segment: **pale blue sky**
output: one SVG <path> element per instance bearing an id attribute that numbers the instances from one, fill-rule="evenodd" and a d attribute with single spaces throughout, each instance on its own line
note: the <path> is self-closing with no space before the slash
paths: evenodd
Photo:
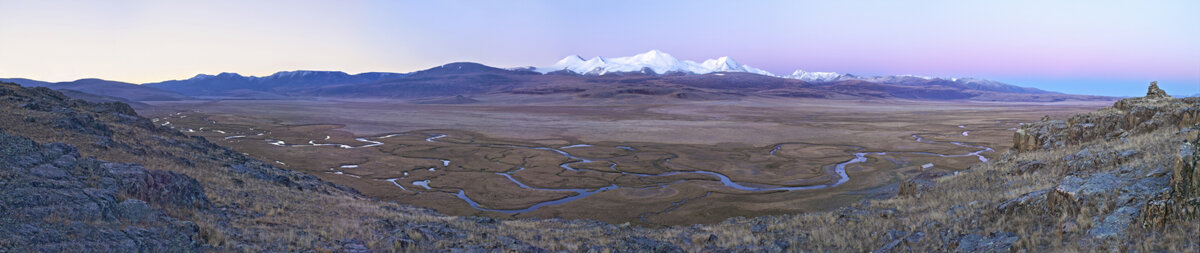
<path id="1" fill-rule="evenodd" d="M 1168 92 L 1180 95 L 1200 92 L 1200 1 L 503 1 L 0 1 L 0 77 L 24 77 L 55 82 L 90 77 L 135 82 L 148 82 L 189 77 L 199 73 L 237 72 L 254 76 L 295 69 L 409 72 L 455 61 L 472 61 L 500 67 L 547 65 L 569 54 L 591 56 L 626 56 L 657 48 L 687 61 L 725 56 L 782 75 L 798 69 L 871 75 L 906 74 L 953 77 L 980 77 L 1068 93 L 1131 96 L 1141 95 L 1147 82 L 1157 79 Z"/>

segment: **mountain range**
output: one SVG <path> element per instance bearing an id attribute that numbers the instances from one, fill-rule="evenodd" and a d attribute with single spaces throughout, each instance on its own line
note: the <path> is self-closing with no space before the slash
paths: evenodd
<path id="1" fill-rule="evenodd" d="M 244 76 L 236 73 L 200 74 L 188 79 L 164 81 L 139 85 L 95 79 L 83 79 L 71 82 L 51 83 L 25 79 L 0 79 L 28 86 L 44 86 L 59 90 L 66 89 L 136 101 L 194 99 L 279 99 L 311 97 L 408 99 L 412 100 L 478 102 L 474 97 L 515 95 L 523 99 L 554 101 L 585 99 L 615 99 L 630 102 L 655 102 L 659 99 L 687 99 L 692 100 L 735 99 L 750 96 L 826 98 L 831 99 L 879 99 L 883 98 L 943 100 L 964 99 L 991 101 L 1111 100 L 1107 97 L 1063 94 L 976 78 L 945 78 L 904 75 L 866 77 L 832 72 L 813 72 L 798 70 L 789 75 L 778 75 L 740 63 L 729 57 L 721 57 L 698 62 L 678 59 L 657 49 L 631 56 L 606 58 L 598 56 L 587 60 L 577 55 L 571 55 L 545 67 L 498 68 L 470 62 L 458 62 L 410 73 L 367 72 L 353 75 L 338 71 L 285 71 L 266 76 Z"/>
<path id="2" fill-rule="evenodd" d="M 123 102 L 136 101 L 167 101 L 191 99 L 190 97 L 174 92 L 143 85 L 91 78 L 83 79 L 67 82 L 47 82 L 21 78 L 0 78 L 0 81 L 14 83 L 29 87 L 44 87 L 61 91 L 69 95 L 75 94 L 77 99 L 82 99 L 94 102 L 100 102 L 119 101 Z"/>
<path id="3" fill-rule="evenodd" d="M 407 76 L 407 74 L 378 72 L 371 72 L 352 75 L 338 71 L 314 71 L 300 70 L 278 72 L 268 76 L 259 77 L 253 76 L 243 76 L 239 74 L 226 72 L 215 75 L 199 74 L 189 79 L 165 81 L 154 83 L 147 83 L 143 85 L 195 96 L 222 96 L 249 97 L 268 96 L 291 90 L 319 87 L 330 85 L 364 83 Z"/>
<path id="4" fill-rule="evenodd" d="M 536 72 L 545 73 L 560 71 L 566 71 L 586 75 L 603 75 L 609 73 L 632 72 L 647 74 L 669 74 L 673 73 L 692 74 L 705 74 L 717 72 L 741 72 L 775 76 L 766 71 L 738 63 L 729 57 L 722 57 L 715 59 L 709 59 L 701 63 L 690 61 L 681 61 L 664 52 L 657 50 L 652 50 L 648 52 L 627 57 L 607 58 L 597 56 L 587 61 L 577 55 L 572 55 L 565 58 L 548 67 L 534 68 Z"/>

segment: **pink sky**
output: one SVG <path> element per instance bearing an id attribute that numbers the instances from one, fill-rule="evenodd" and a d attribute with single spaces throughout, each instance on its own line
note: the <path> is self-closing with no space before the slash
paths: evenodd
<path id="1" fill-rule="evenodd" d="M 658 49 L 690 61 L 729 55 L 740 62 L 783 75 L 798 69 L 872 75 L 905 74 L 952 77 L 980 77 L 1063 92 L 1127 96 L 1150 80 L 1160 80 L 1166 90 L 1200 94 L 1200 5 L 1200 1 L 692 1 L 513 1 L 208 1 L 184 3 L 176 1 L 47 1 L 0 1 L 0 59 L 0 77 L 21 77 L 51 81 L 64 81 L 92 77 L 139 83 L 191 77 L 199 73 L 237 72 L 250 75 L 267 75 L 276 71 L 304 69 L 318 70 L 410 72 L 454 61 L 472 61 L 500 67 L 547 65 L 567 55 L 622 56 Z"/>

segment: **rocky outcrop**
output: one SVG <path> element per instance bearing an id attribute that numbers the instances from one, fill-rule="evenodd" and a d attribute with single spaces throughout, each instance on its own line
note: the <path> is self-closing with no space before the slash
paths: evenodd
<path id="1" fill-rule="evenodd" d="M 146 169 L 136 165 L 113 163 L 81 157 L 74 147 L 59 143 L 40 145 L 26 138 L 0 133 L 0 193 L 0 251 L 24 252 L 28 251 L 55 252 L 101 251 L 116 252 L 195 251 L 201 246 L 196 240 L 199 229 L 196 224 L 167 216 L 160 208 L 203 208 L 209 204 L 204 191 L 194 179 L 177 173 Z"/>
<path id="2" fill-rule="evenodd" d="M 1093 113 L 1076 115 L 1064 121 L 1045 118 L 1041 121 L 1022 126 L 1013 134 L 1013 150 L 1022 151 L 1052 149 L 1099 139 L 1108 140 L 1123 138 L 1133 134 L 1150 132 L 1164 126 L 1188 127 L 1200 123 L 1200 98 L 1192 98 L 1176 99 L 1172 98 L 1152 83 L 1146 97 L 1123 99 L 1115 103 L 1113 107 L 1101 110 Z"/>
<path id="3" fill-rule="evenodd" d="M 996 213 L 1012 213 L 1022 210 L 1031 210 L 1061 217 L 1076 217 L 1057 225 L 1062 233 L 1076 233 L 1098 243 L 1106 245 L 1129 236 L 1129 229 L 1139 224 L 1145 228 L 1161 228 L 1182 220 L 1195 219 L 1200 202 L 1200 174 L 1196 170 L 1197 129 L 1200 125 L 1200 100 L 1192 98 L 1174 99 L 1152 82 L 1145 97 L 1122 99 L 1109 108 L 1105 108 L 1092 113 L 1076 115 L 1066 120 L 1055 120 L 1045 117 L 1041 121 L 1022 126 L 1014 135 L 1014 152 L 1075 148 L 1079 149 L 1058 158 L 1035 161 L 1012 161 L 1010 175 L 1023 175 L 1049 167 L 1064 176 L 1052 189 L 1031 192 L 1017 198 L 1007 200 L 996 206 Z M 1163 147 L 1161 140 L 1177 140 L 1181 137 L 1186 140 L 1172 156 L 1175 161 L 1163 161 L 1160 154 Z M 1139 143 L 1153 138 L 1158 143 L 1148 143 L 1142 147 L 1121 150 L 1110 148 L 1116 143 Z"/>
<path id="4" fill-rule="evenodd" d="M 1163 98 L 1171 98 L 1164 90 L 1160 89 L 1157 85 L 1157 81 L 1152 81 L 1149 86 L 1148 91 L 1145 97 L 1148 98 L 1156 99 Z"/>

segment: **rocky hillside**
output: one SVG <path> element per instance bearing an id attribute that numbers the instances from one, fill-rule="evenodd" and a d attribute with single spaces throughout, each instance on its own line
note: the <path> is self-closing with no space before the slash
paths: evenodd
<path id="1" fill-rule="evenodd" d="M 921 173 L 904 180 L 895 197 L 867 201 L 832 212 L 731 219 L 718 224 L 660 228 L 643 228 L 579 220 L 498 220 L 476 217 L 448 217 L 428 210 L 374 200 L 306 174 L 285 170 L 153 123 L 121 103 L 87 103 L 45 88 L 27 88 L 0 82 L 0 252 L 47 251 L 301 251 L 376 252 L 445 250 L 482 251 L 662 252 L 917 251 L 1009 252 L 1014 251 L 1154 251 L 1195 252 L 1200 249 L 1197 209 L 1200 205 L 1200 176 L 1196 169 L 1200 127 L 1196 121 L 1200 98 L 1176 99 L 1154 91 L 1147 97 L 1122 100 L 1113 107 L 1063 120 L 1048 119 L 1023 126 L 1014 136 L 1014 151 L 960 173 Z"/>

